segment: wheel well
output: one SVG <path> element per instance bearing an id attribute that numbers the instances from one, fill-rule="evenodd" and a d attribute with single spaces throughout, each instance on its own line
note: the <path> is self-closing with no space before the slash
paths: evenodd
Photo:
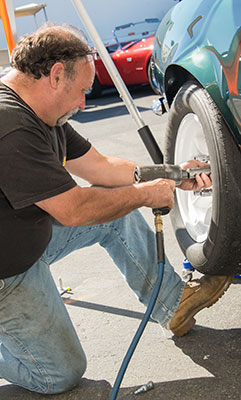
<path id="1" fill-rule="evenodd" d="M 172 65 L 166 70 L 165 75 L 165 79 L 164 83 L 165 87 L 165 92 L 169 106 L 171 106 L 171 104 L 175 96 L 182 85 L 189 80 L 193 80 L 197 81 L 195 77 L 193 75 L 183 68 L 179 66 L 175 65 Z"/>
<path id="2" fill-rule="evenodd" d="M 171 65 L 165 70 L 164 85 L 165 92 L 166 98 L 170 108 L 174 98 L 179 90 L 186 82 L 191 80 L 195 82 L 203 87 L 203 85 L 188 71 L 182 67 L 177 65 Z M 235 123 L 234 125 L 230 124 L 230 120 L 234 118 L 231 116 L 229 121 L 226 114 L 226 118 L 222 108 L 220 108 L 220 105 L 216 103 L 217 106 L 222 114 L 225 121 L 228 126 L 230 131 L 234 137 L 235 141 L 239 145 L 241 150 L 241 144 L 240 133 L 239 135 Z"/>

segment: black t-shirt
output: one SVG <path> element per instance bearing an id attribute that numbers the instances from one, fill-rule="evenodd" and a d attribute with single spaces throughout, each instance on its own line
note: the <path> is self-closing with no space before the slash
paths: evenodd
<path id="1" fill-rule="evenodd" d="M 59 194 L 75 187 L 76 183 L 64 167 L 66 160 L 75 159 L 85 154 L 91 147 L 90 143 L 81 136 L 67 123 L 60 127 L 50 127 L 40 120 L 30 107 L 11 89 L 0 83 L 0 255 L 0 279 L 22 273 L 32 266 L 42 254 L 46 248 L 51 238 L 52 224 L 50 215 L 39 208 L 34 203 Z"/>

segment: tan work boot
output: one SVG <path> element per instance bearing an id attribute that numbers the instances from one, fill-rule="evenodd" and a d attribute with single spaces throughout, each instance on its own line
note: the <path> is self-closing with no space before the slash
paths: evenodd
<path id="1" fill-rule="evenodd" d="M 177 336 L 182 336 L 186 334 L 194 325 L 196 321 L 193 316 L 202 309 L 206 307 L 209 307 L 215 303 L 224 293 L 228 288 L 232 282 L 233 276 L 218 276 L 204 275 L 200 279 L 194 280 L 187 282 L 179 305 L 176 313 L 169 323 L 169 329 Z"/>

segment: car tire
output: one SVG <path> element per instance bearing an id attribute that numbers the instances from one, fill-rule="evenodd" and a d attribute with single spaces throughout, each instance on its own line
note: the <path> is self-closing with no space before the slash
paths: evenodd
<path id="1" fill-rule="evenodd" d="M 215 104 L 205 89 L 194 81 L 189 81 L 180 88 L 172 104 L 169 114 L 165 151 L 165 161 L 170 164 L 178 164 L 194 158 L 206 160 L 210 160 L 212 173 L 212 192 L 202 192 L 195 196 L 193 192 L 176 189 L 175 194 L 175 206 L 170 215 L 178 242 L 184 254 L 192 265 L 200 272 L 207 274 L 225 275 L 240 274 L 241 270 L 241 152 L 234 138 Z"/>
<path id="2" fill-rule="evenodd" d="M 155 77 L 154 68 L 153 58 L 151 57 L 148 63 L 147 69 L 147 73 L 149 82 L 149 86 L 150 85 L 152 89 L 155 94 L 160 95 L 160 91 Z"/>
<path id="3" fill-rule="evenodd" d="M 101 85 L 96 75 L 95 76 L 94 81 L 92 86 L 90 90 L 86 92 L 86 98 L 89 99 L 94 99 L 100 97 L 102 92 L 103 87 Z"/>

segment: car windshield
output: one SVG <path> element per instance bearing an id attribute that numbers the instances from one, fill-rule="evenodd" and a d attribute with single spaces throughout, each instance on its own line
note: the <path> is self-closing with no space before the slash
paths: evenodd
<path id="1" fill-rule="evenodd" d="M 113 30 L 113 34 L 118 44 L 122 46 L 123 48 L 123 43 L 125 44 L 148 37 L 154 35 L 161 21 L 160 19 L 156 18 L 149 18 L 139 22 L 133 23 L 129 23 L 124 25 L 118 26 Z"/>

